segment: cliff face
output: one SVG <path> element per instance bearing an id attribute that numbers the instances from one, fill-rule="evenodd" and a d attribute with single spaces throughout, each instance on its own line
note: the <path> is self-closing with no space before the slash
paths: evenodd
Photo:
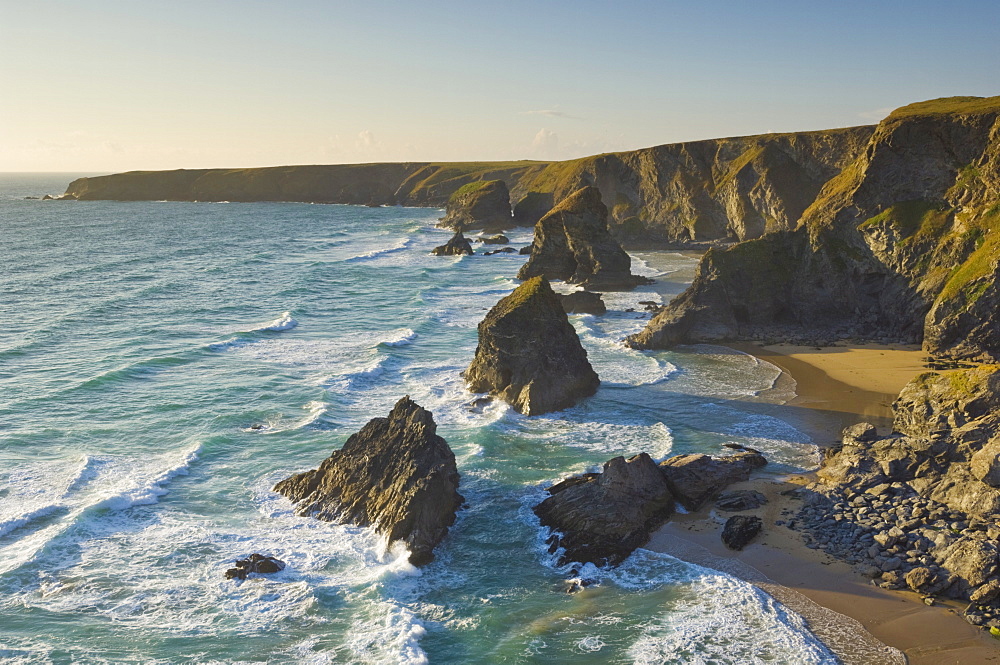
<path id="1" fill-rule="evenodd" d="M 692 287 L 650 322 L 646 329 L 627 341 L 636 348 L 657 348 L 680 342 L 765 338 L 830 339 L 846 337 L 913 342 L 923 340 L 927 352 L 948 357 L 987 360 L 1000 359 L 1000 328 L 995 317 L 1000 300 L 997 259 L 1000 255 L 1000 97 L 935 100 L 898 109 L 879 125 L 863 153 L 827 185 L 804 214 L 798 228 L 706 254 Z"/>
<path id="2" fill-rule="evenodd" d="M 481 229 L 486 232 L 498 232 L 511 228 L 514 224 L 511 211 L 509 190 L 504 180 L 473 181 L 456 190 L 450 197 L 446 206 L 446 216 L 440 220 L 439 226 L 462 231 L 473 229 Z"/>
<path id="3" fill-rule="evenodd" d="M 870 126 L 834 130 L 731 138 L 665 145 L 640 150 L 599 155 L 562 162 L 482 162 L 373 164 L 133 172 L 74 180 L 67 189 L 67 197 L 85 200 L 291 201 L 326 203 L 426 206 L 442 207 L 459 188 L 478 181 L 502 180 L 509 190 L 516 225 L 531 226 L 571 193 L 585 186 L 596 186 L 609 209 L 610 232 L 623 243 L 653 243 L 755 238 L 768 231 L 792 228 L 826 182 L 860 153 L 874 129 Z"/>

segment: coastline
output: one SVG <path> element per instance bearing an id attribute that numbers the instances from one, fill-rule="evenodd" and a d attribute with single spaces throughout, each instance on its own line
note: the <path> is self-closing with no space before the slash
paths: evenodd
<path id="1" fill-rule="evenodd" d="M 799 510 L 802 500 L 785 492 L 813 482 L 809 474 L 781 479 L 754 478 L 729 489 L 755 489 L 766 495 L 770 502 L 759 509 L 740 513 L 757 515 L 765 522 L 761 534 L 742 551 L 729 550 L 721 541 L 722 526 L 730 514 L 709 506 L 693 514 L 678 514 L 652 536 L 645 548 L 736 575 L 754 584 L 805 618 L 816 635 L 848 665 L 903 662 L 900 653 L 910 665 L 938 665 L 1000 662 L 1000 644 L 982 630 L 967 623 L 957 612 L 962 607 L 940 603 L 927 607 L 917 593 L 883 589 L 868 582 L 848 564 L 806 546 L 799 532 L 774 524 Z M 842 427 L 866 420 L 882 428 L 891 426 L 891 403 L 908 379 L 925 369 L 923 354 L 914 346 L 858 345 L 821 348 L 784 345 L 730 344 L 731 347 L 778 366 L 796 382 L 796 397 L 788 405 L 799 407 L 797 422 L 821 447 L 837 443 Z"/>

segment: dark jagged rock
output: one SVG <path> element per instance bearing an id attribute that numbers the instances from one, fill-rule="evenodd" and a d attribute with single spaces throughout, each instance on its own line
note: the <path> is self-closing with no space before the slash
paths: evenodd
<path id="1" fill-rule="evenodd" d="M 601 315 L 607 313 L 607 308 L 601 297 L 601 293 L 589 291 L 577 291 L 569 294 L 557 294 L 561 304 L 566 313 L 587 314 Z"/>
<path id="2" fill-rule="evenodd" d="M 432 254 L 439 256 L 454 255 L 473 255 L 474 252 L 467 238 L 466 239 L 461 231 L 457 231 L 451 239 L 446 244 L 436 247 L 432 250 Z"/>
<path id="3" fill-rule="evenodd" d="M 1000 97 L 934 100 L 898 109 L 879 124 L 866 149 L 841 174 L 830 180 L 802 217 L 797 229 L 782 231 L 724 249 L 713 248 L 704 256 L 692 285 L 627 342 L 633 348 L 665 348 L 673 344 L 758 339 L 810 342 L 845 338 L 900 342 L 923 342 L 924 350 L 939 357 L 1000 362 L 1000 209 L 996 192 L 1000 190 Z"/>
<path id="4" fill-rule="evenodd" d="M 768 503 L 767 499 L 761 492 L 754 490 L 737 490 L 720 494 L 716 501 L 715 506 L 720 510 L 731 512 L 738 512 L 756 509 Z"/>
<path id="5" fill-rule="evenodd" d="M 607 210 L 596 187 L 584 187 L 562 201 L 535 225 L 533 248 L 530 257 L 518 273 L 519 280 L 541 275 L 550 280 L 559 279 L 583 285 L 586 289 L 629 290 L 640 284 L 650 283 L 649 279 L 630 274 L 631 259 L 609 232 L 607 222 Z"/>
<path id="6" fill-rule="evenodd" d="M 464 498 L 458 493 L 459 478 L 454 455 L 444 439 L 437 435 L 432 414 L 404 396 L 394 407 L 387 418 L 375 418 L 348 439 L 341 450 L 334 451 L 317 469 L 292 476 L 278 483 L 273 489 L 297 503 L 296 514 L 320 519 L 374 527 L 386 536 L 388 542 L 403 541 L 410 552 L 410 563 L 424 565 L 433 559 L 432 549 L 445 537 Z"/>
<path id="7" fill-rule="evenodd" d="M 731 549 L 737 550 L 741 550 L 761 531 L 763 524 L 762 520 L 758 517 L 741 515 L 736 515 L 731 517 L 727 520 L 723 529 L 721 537 L 726 546 Z"/>
<path id="8" fill-rule="evenodd" d="M 439 225 L 461 231 L 473 229 L 482 229 L 488 232 L 502 231 L 513 226 L 509 192 L 506 183 L 502 180 L 489 180 L 468 183 L 454 192 L 446 204 L 446 216 L 440 220 Z"/>
<path id="9" fill-rule="evenodd" d="M 573 561 L 615 565 L 627 558 L 632 551 L 646 543 L 651 533 L 673 514 L 673 498 L 655 462 L 645 452 L 628 459 L 617 457 L 606 462 L 601 474 L 590 474 L 563 482 L 549 489 L 551 495 L 534 508 L 543 525 L 553 528 L 554 532 L 549 541 L 553 548 L 562 547 L 566 549 L 560 558 L 561 564 Z"/>
<path id="10" fill-rule="evenodd" d="M 526 415 L 533 415 L 567 408 L 597 391 L 599 378 L 592 368 L 576 333 L 547 281 L 541 276 L 527 281 L 497 303 L 478 326 L 479 342 L 473 361 L 464 375 L 471 392 L 487 392 L 498 396 Z"/>
<path id="11" fill-rule="evenodd" d="M 533 245 L 529 245 L 527 246 L 521 247 L 519 251 L 517 252 L 521 255 L 529 255 L 532 253 Z"/>
<path id="12" fill-rule="evenodd" d="M 673 495 L 687 510 L 694 511 L 699 509 L 703 504 L 730 484 L 748 479 L 752 470 L 765 466 L 767 462 L 762 454 L 755 452 L 741 452 L 725 457 L 716 457 L 700 454 L 689 454 L 674 456 L 660 463 L 660 468 Z"/>
<path id="13" fill-rule="evenodd" d="M 516 253 L 516 249 L 509 247 L 503 247 L 495 250 L 484 252 L 484 256 L 488 256 L 498 254 L 503 254 Z"/>
<path id="14" fill-rule="evenodd" d="M 491 236 L 481 236 L 477 239 L 484 244 L 507 244 L 510 242 L 508 237 L 502 234 L 498 234 Z"/>
<path id="15" fill-rule="evenodd" d="M 279 572 L 285 568 L 286 564 L 276 558 L 255 553 L 244 559 L 237 560 L 234 568 L 228 569 L 225 573 L 225 579 L 234 579 L 245 580 L 249 574 L 271 574 Z"/>

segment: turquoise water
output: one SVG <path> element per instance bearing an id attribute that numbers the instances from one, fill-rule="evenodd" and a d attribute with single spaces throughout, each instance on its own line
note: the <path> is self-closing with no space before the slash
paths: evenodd
<path id="1" fill-rule="evenodd" d="M 427 252 L 450 234 L 433 226 L 439 210 L 295 204 L 48 202 L 22 198 L 62 190 L 72 176 L 0 175 L 0 222 L 5 244 L 0 281 L 5 306 L 0 348 L 0 659 L 5 662 L 712 663 L 828 663 L 834 659 L 795 616 L 754 587 L 727 575 L 641 549 L 616 571 L 588 571 L 602 583 L 572 596 L 563 591 L 569 569 L 555 567 L 531 508 L 552 480 L 593 467 L 615 455 L 648 451 L 656 458 L 684 452 L 721 453 L 725 442 L 745 443 L 768 453 L 773 473 L 815 466 L 815 449 L 778 409 L 792 394 L 775 383 L 779 370 L 743 354 L 708 346 L 652 354 L 626 350 L 618 341 L 645 323 L 638 300 L 666 300 L 690 282 L 697 258 L 668 252 L 635 255 L 635 269 L 658 281 L 631 294 L 608 294 L 608 316 L 571 316 L 603 384 L 596 396 L 567 411 L 527 419 L 498 404 L 475 410 L 460 378 L 476 347 L 476 323 L 511 288 L 523 256 L 432 257 Z M 295 517 L 288 502 L 269 491 L 276 480 L 316 465 L 371 417 L 382 416 L 406 393 L 431 412 L 457 457 L 467 504 L 430 566 L 417 571 L 369 530 Z M 259 550 L 289 563 L 282 573 L 241 583 L 222 579 L 233 560 Z M 515 246 L 530 243 L 530 232 L 514 232 Z"/>

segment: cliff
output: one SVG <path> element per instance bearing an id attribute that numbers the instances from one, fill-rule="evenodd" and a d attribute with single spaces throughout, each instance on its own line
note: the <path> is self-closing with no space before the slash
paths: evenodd
<path id="1" fill-rule="evenodd" d="M 622 242 L 646 244 L 755 238 L 768 231 L 792 228 L 826 182 L 859 154 L 873 131 L 872 126 L 831 130 L 718 139 L 674 144 L 558 162 L 470 162 L 289 166 L 264 168 L 143 171 L 77 179 L 68 185 L 66 197 L 86 200 L 282 201 L 443 207 L 459 188 L 477 181 L 502 180 L 510 192 L 515 224 L 530 227 L 570 193 L 586 186 L 597 187 L 609 208 L 610 231 Z"/>
<path id="2" fill-rule="evenodd" d="M 901 108 L 880 123 L 863 152 L 836 177 L 829 181 L 793 231 L 783 231 L 725 249 L 711 249 L 703 258 L 693 284 L 627 343 L 636 348 L 662 348 L 676 343 L 746 339 L 791 339 L 810 342 L 840 338 L 915 342 L 923 340 L 925 351 L 945 357 L 994 361 L 1000 358 L 1000 326 L 995 318 L 1000 299 L 997 283 L 1000 252 L 1000 97 L 933 100 Z"/>

